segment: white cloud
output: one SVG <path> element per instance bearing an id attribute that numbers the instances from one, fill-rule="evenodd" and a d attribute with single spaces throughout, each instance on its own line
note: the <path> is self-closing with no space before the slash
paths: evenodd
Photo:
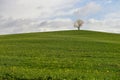
<path id="1" fill-rule="evenodd" d="M 38 26 L 42 26 L 40 27 L 44 28 L 42 27 L 51 28 L 51 30 L 54 29 L 52 30 L 57 30 L 55 29 L 59 30 L 63 29 L 61 30 L 67 29 L 71 29 L 73 25 L 73 21 L 70 19 L 55 19 L 53 20 L 49 20 L 41 22 Z"/>
<path id="2" fill-rule="evenodd" d="M 12 1 L 6 0 L 0 0 L 1 4 L 0 2 L 0 10 L 2 15 L 5 16 L 7 15 L 12 17 L 15 18 L 34 18 L 40 16 L 38 17 L 42 18 L 54 16 L 55 13 L 57 12 L 61 12 L 61 9 L 67 9 L 72 7 L 78 2 L 82 0 L 75 0 L 77 1 L 71 0 L 10 0 Z"/>
<path id="3" fill-rule="evenodd" d="M 2 1 L 2 5 L 0 5 L 0 10 L 2 15 L 5 16 L 7 15 L 9 18 L 9 16 L 15 18 L 35 18 L 39 17 L 41 19 L 50 18 L 51 16 L 54 17 L 59 16 L 74 15 L 84 16 L 98 12 L 101 8 L 100 5 L 96 4 L 95 2 L 91 2 L 84 6 L 79 8 L 75 8 L 75 5 L 79 2 L 83 0 L 10 0 L 12 1 L 6 0 L 0 0 Z"/>
<path id="4" fill-rule="evenodd" d="M 111 13 L 107 15 L 105 15 L 105 18 L 101 20 L 93 19 L 95 18 L 91 19 L 90 19 L 87 21 L 85 26 L 90 26 L 86 28 L 92 30 L 94 30 L 107 32 L 120 33 L 120 17 L 119 13 Z"/>
<path id="5" fill-rule="evenodd" d="M 40 20 L 26 19 L 20 19 L 6 18 L 0 18 L 1 23 L 0 26 L 1 30 L 0 28 L 0 34 L 4 34 L 19 33 L 34 32 L 49 31 L 64 30 L 68 30 L 73 29 L 72 24 L 73 26 L 73 22 L 72 20 L 68 18 L 69 19 L 65 18 L 59 18 L 51 20 L 47 20 L 43 21 L 45 20 L 42 20 L 38 21 Z"/>
<path id="6" fill-rule="evenodd" d="M 81 1 L 82 0 L 75 0 L 77 1 L 71 0 L 9 0 L 0 0 L 0 30 L 0 34 L 16 33 L 29 32 L 43 31 L 50 30 L 56 30 L 67 29 L 72 28 L 69 26 L 72 26 L 72 20 L 67 18 L 62 18 L 56 17 L 59 13 L 63 12 L 63 11 L 71 8 L 74 7 L 75 4 Z M 57 18 L 55 19 L 50 19 L 53 18 L 55 17 Z"/>
<path id="7" fill-rule="evenodd" d="M 74 12 L 76 15 L 81 16 L 87 16 L 93 14 L 94 14 L 99 11 L 100 11 L 101 7 L 100 5 L 95 3 L 96 2 L 91 2 L 87 4 L 87 5 L 80 8 L 75 9 Z"/>
<path id="8" fill-rule="evenodd" d="M 81 6 L 80 2 L 81 0 L 0 0 L 0 34 L 16 33 L 31 32 L 48 31 L 61 30 L 65 30 L 74 29 L 73 24 L 73 16 L 75 19 L 75 15 L 77 15 L 77 18 L 81 18 L 82 15 L 82 18 L 87 16 L 87 17 L 91 15 L 91 14 L 95 14 L 101 10 L 102 10 L 102 6 L 99 4 L 91 1 L 90 3 L 87 3 L 81 7 L 78 7 L 78 2 Z M 120 33 L 120 17 L 119 15 L 120 13 L 110 13 L 110 14 L 105 16 L 104 19 L 100 20 L 94 19 L 90 19 L 87 21 L 85 21 L 85 24 L 83 28 L 82 26 L 82 29 L 86 29 L 104 31 L 113 32 L 115 31 Z M 111 2 L 111 0 L 106 0 L 109 2 Z M 65 16 L 67 16 L 72 16 L 69 18 Z M 87 26 L 89 27 L 86 27 Z"/>
<path id="9" fill-rule="evenodd" d="M 100 11 L 101 10 L 101 6 L 100 5 L 95 3 L 96 2 L 91 2 L 79 8 L 74 8 L 70 10 L 66 11 L 55 12 L 57 13 L 54 15 L 59 16 L 68 16 L 72 15 L 73 16 L 77 16 L 79 18 L 91 15 L 92 14 L 94 14 Z"/>
<path id="10" fill-rule="evenodd" d="M 115 13 L 110 13 L 103 18 L 107 19 L 120 19 L 120 12 L 113 12 Z"/>
<path id="11" fill-rule="evenodd" d="M 107 3 L 112 3 L 112 0 L 107 0 Z"/>

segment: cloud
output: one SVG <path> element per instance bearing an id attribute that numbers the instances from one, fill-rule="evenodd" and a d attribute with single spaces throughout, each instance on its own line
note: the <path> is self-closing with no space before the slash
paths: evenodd
<path id="1" fill-rule="evenodd" d="M 95 3 L 96 2 L 91 2 L 89 3 L 85 6 L 78 8 L 74 10 L 73 10 L 76 15 L 79 16 L 86 16 L 97 13 L 97 12 L 101 10 L 101 6 L 100 5 Z"/>
<path id="2" fill-rule="evenodd" d="M 42 31 L 55 30 L 67 29 L 72 28 L 69 26 L 72 26 L 72 19 L 68 18 L 63 18 L 57 17 L 57 15 L 65 10 L 72 8 L 77 3 L 81 1 L 82 0 L 75 0 L 77 1 L 71 0 L 9 0 L 0 0 L 0 34 L 6 34 L 15 33 L 32 32 Z M 55 17 L 57 18 L 53 19 L 51 19 Z"/>
<path id="3" fill-rule="evenodd" d="M 73 25 L 73 21 L 71 19 L 67 19 L 57 18 L 59 19 L 50 20 L 41 22 L 38 26 L 43 27 L 41 28 L 45 27 L 48 28 L 52 28 L 54 30 L 58 29 L 59 30 L 64 29 L 62 30 L 66 29 L 70 29 Z"/>
<path id="4" fill-rule="evenodd" d="M 119 13 L 111 13 L 106 15 L 105 15 L 104 19 L 99 20 L 92 18 L 94 19 L 88 19 L 90 20 L 86 21 L 86 25 L 84 26 L 90 26 L 86 28 L 90 30 L 94 30 L 107 32 L 120 33 L 120 17 Z"/>
<path id="5" fill-rule="evenodd" d="M 107 0 L 107 3 L 112 3 L 112 0 Z"/>
<path id="6" fill-rule="evenodd" d="M 2 4 L 1 2 L 2 5 L 0 5 L 0 10 L 2 15 L 5 16 L 7 15 L 14 18 L 35 18 L 39 17 L 40 19 L 44 19 L 54 17 L 66 16 L 75 15 L 84 16 L 92 14 L 98 12 L 100 9 L 101 8 L 100 5 L 96 4 L 95 2 L 91 2 L 82 7 L 78 8 L 75 7 L 76 5 L 77 4 L 83 0 L 75 0 L 77 1 L 71 0 L 56 0 L 58 1 L 54 0 L 10 0 L 12 1 L 6 0 L 1 0 Z"/>
<path id="7" fill-rule="evenodd" d="M 57 12 L 56 13 L 54 16 L 60 17 L 63 16 L 73 16 L 79 18 L 83 18 L 87 16 L 95 14 L 101 10 L 101 6 L 100 5 L 95 3 L 96 2 L 92 2 L 88 3 L 85 5 L 81 7 L 77 8 L 76 7 L 71 9 L 66 10 L 68 11 L 64 10 Z"/>
<path id="8" fill-rule="evenodd" d="M 3 18 L 0 18 L 1 23 L 0 26 L 1 30 L 0 28 L 0 34 L 8 34 L 19 33 L 34 32 L 38 32 L 49 31 L 64 30 L 68 30 L 73 29 L 72 24 L 73 26 L 73 21 L 71 19 L 67 18 L 59 18 L 51 20 L 43 20 L 29 19 L 19 19 L 7 18 L 1 17 Z"/>
<path id="9" fill-rule="evenodd" d="M 67 30 L 74 29 L 73 24 L 73 22 L 75 19 L 82 18 L 86 20 L 84 26 L 83 25 L 82 29 L 92 30 L 95 30 L 111 32 L 120 32 L 120 27 L 119 29 L 120 23 L 119 25 L 120 19 L 119 12 L 111 13 L 108 14 L 100 18 L 103 18 L 101 19 L 96 19 L 95 17 L 100 17 L 101 14 L 97 12 L 103 11 L 104 9 L 102 5 L 102 4 L 97 3 L 97 1 L 92 0 L 88 2 L 89 1 L 83 0 L 0 0 L 0 34 L 20 33 L 29 32 L 35 32 L 48 31 L 63 30 Z M 113 0 L 103 0 L 107 2 L 111 2 Z M 82 3 L 83 1 L 87 1 L 83 3 L 85 4 L 83 5 Z M 99 14 L 98 15 L 94 17 L 95 14 Z M 110 10 L 112 8 L 111 6 Z M 111 5 L 110 3 L 109 5 Z"/>
<path id="10" fill-rule="evenodd" d="M 80 0 L 75 0 L 77 1 L 71 0 L 10 0 L 12 1 L 6 0 L 0 0 L 1 4 L 0 2 L 0 7 L 1 15 L 6 16 L 6 15 L 16 18 L 35 18 L 39 16 L 41 18 L 47 18 L 53 16 L 55 16 L 53 15 L 57 12 L 61 12 L 63 9 L 67 9 L 73 7 L 76 3 L 82 1 Z"/>
<path id="11" fill-rule="evenodd" d="M 110 13 L 105 16 L 104 18 L 107 19 L 120 19 L 120 14 L 119 16 L 120 12 L 113 12 L 115 13 Z"/>

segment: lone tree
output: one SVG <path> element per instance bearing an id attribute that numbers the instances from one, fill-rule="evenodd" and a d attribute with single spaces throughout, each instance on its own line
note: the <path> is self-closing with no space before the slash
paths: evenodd
<path id="1" fill-rule="evenodd" d="M 78 28 L 79 31 L 80 29 L 80 28 L 84 22 L 83 21 L 79 19 L 80 20 L 78 20 L 74 23 L 74 27 Z"/>

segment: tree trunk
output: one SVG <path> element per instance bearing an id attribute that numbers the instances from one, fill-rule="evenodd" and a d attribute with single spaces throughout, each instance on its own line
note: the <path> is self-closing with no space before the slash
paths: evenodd
<path id="1" fill-rule="evenodd" d="M 80 30 L 80 27 L 78 27 L 78 30 Z"/>

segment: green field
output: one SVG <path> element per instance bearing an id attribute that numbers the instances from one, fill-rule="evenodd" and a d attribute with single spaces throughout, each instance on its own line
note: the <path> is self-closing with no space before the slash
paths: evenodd
<path id="1" fill-rule="evenodd" d="M 63 31 L 53 32 L 33 33 L 22 34 L 6 35 L 1 35 L 0 38 L 0 80 L 120 80 L 120 34 L 115 34 L 98 32 L 88 31 L 80 30 L 82 31 L 76 31 L 72 30 L 74 31 Z"/>

